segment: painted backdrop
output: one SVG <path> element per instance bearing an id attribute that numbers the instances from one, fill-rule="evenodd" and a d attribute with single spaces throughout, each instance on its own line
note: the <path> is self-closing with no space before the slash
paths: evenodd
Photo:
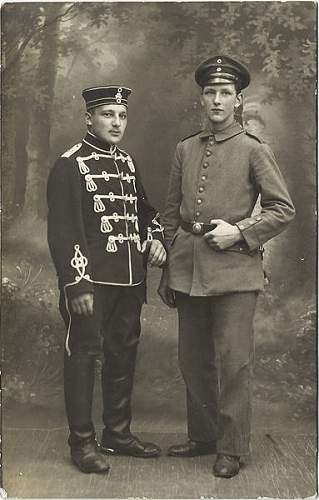
<path id="1" fill-rule="evenodd" d="M 201 128 L 197 86 L 193 78 L 194 69 L 202 60 L 216 53 L 228 54 L 245 62 L 252 72 L 252 85 L 246 90 L 243 119 L 246 126 L 266 138 L 274 150 L 296 206 L 297 218 L 286 232 L 267 245 L 265 263 L 268 279 L 265 293 L 260 297 L 256 321 L 256 401 L 285 404 L 283 419 L 294 419 L 302 425 L 305 419 L 314 420 L 316 387 L 315 350 L 316 177 L 315 168 L 316 111 L 315 92 L 316 62 L 316 5 L 312 2 L 236 2 L 74 3 L 5 3 L 2 9 L 2 37 L 3 67 L 2 98 L 4 127 L 2 132 L 3 230 L 3 320 L 2 324 L 4 383 L 3 398 L 8 418 L 13 426 L 23 413 L 25 419 L 54 418 L 55 412 L 64 413 L 61 392 L 63 327 L 57 311 L 56 279 L 46 243 L 46 184 L 49 170 L 56 157 L 78 141 L 85 132 L 81 89 L 93 85 L 122 84 L 133 89 L 129 110 L 129 122 L 123 146 L 137 159 L 150 199 L 161 212 L 164 206 L 170 163 L 177 141 Z M 176 315 L 162 307 L 155 295 L 159 273 L 153 270 L 149 276 L 150 301 L 143 316 L 144 339 L 141 346 L 135 388 L 136 408 L 144 417 L 148 411 L 154 427 L 159 416 L 165 413 L 168 427 L 174 419 L 184 420 L 184 390 L 177 366 L 176 351 Z"/>

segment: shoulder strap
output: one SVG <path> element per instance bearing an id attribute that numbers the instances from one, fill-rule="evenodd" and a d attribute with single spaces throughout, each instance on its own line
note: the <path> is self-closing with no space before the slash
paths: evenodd
<path id="1" fill-rule="evenodd" d="M 185 141 L 186 140 L 199 134 L 200 134 L 201 131 L 197 131 L 197 132 L 190 135 L 182 139 L 181 138 L 181 142 Z"/>
<path id="2" fill-rule="evenodd" d="M 69 158 L 71 156 L 81 148 L 82 144 L 83 143 L 78 143 L 72 147 L 60 156 L 63 157 Z"/>
<path id="3" fill-rule="evenodd" d="M 246 130 L 244 130 L 245 134 L 252 138 L 256 140 L 260 143 L 262 144 L 266 142 L 264 139 Z"/>

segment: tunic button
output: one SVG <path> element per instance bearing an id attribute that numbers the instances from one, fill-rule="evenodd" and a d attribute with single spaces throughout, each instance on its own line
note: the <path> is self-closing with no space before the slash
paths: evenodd
<path id="1" fill-rule="evenodd" d="M 201 213 L 198 211 L 195 213 L 196 218 L 197 217 L 199 217 Z"/>
<path id="2" fill-rule="evenodd" d="M 203 165 L 203 168 L 207 168 L 209 165 L 206 161 Z"/>
<path id="3" fill-rule="evenodd" d="M 208 157 L 212 154 L 211 151 L 207 150 L 209 151 L 206 151 L 206 156 L 208 156 Z"/>
<path id="4" fill-rule="evenodd" d="M 200 186 L 199 188 L 199 192 L 203 192 L 204 191 L 204 187 Z"/>
<path id="5" fill-rule="evenodd" d="M 197 204 L 201 204 L 202 203 L 202 199 L 198 198 L 200 199 L 197 199 Z"/>
<path id="6" fill-rule="evenodd" d="M 202 175 L 201 180 L 205 181 L 207 178 L 207 176 L 206 175 Z"/>
<path id="7" fill-rule="evenodd" d="M 212 140 L 210 140 L 209 143 L 209 145 L 214 145 L 214 141 Z"/>

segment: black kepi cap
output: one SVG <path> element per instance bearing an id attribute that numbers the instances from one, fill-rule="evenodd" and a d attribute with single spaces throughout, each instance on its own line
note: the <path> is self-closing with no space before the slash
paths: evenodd
<path id="1" fill-rule="evenodd" d="M 237 84 L 238 88 L 243 89 L 249 85 L 250 81 L 250 75 L 248 69 L 241 63 L 227 56 L 217 55 L 206 60 L 199 65 L 195 72 L 195 81 L 202 87 L 213 84 L 222 83 L 233 83 Z"/>
<path id="2" fill-rule="evenodd" d="M 103 86 L 93 87 L 87 88 L 82 91 L 82 95 L 86 103 L 87 110 L 91 109 L 95 107 L 107 104 L 121 104 L 127 107 L 128 105 L 128 98 L 132 91 L 128 87 L 111 85 L 109 86 Z"/>

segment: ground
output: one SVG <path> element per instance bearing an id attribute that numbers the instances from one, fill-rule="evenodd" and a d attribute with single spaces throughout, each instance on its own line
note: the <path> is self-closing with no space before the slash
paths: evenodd
<path id="1" fill-rule="evenodd" d="M 273 310 L 272 320 L 265 323 L 265 318 L 274 304 L 266 298 L 261 299 L 256 316 L 256 355 L 252 449 L 251 457 L 243 466 L 239 476 L 228 481 L 214 478 L 212 474 L 213 456 L 181 460 L 167 457 L 164 450 L 171 444 L 186 439 L 185 404 L 185 391 L 177 363 L 177 323 L 176 312 L 165 307 L 155 293 L 160 271 L 153 270 L 149 273 L 148 304 L 144 306 L 142 317 L 142 337 L 139 351 L 135 382 L 133 408 L 133 430 L 142 437 L 156 441 L 164 449 L 160 459 L 145 460 L 110 456 L 111 472 L 108 476 L 86 475 L 79 473 L 71 464 L 66 443 L 67 430 L 63 404 L 62 381 L 62 359 L 63 325 L 55 311 L 57 299 L 53 271 L 47 269 L 45 294 L 39 285 L 35 294 L 31 286 L 26 288 L 21 303 L 28 305 L 28 299 L 32 295 L 32 303 L 27 307 L 23 321 L 19 321 L 20 310 L 8 309 L 5 320 L 7 326 L 20 325 L 20 334 L 26 324 L 24 351 L 29 353 L 26 359 L 20 350 L 14 359 L 15 346 L 5 339 L 11 350 L 4 356 L 3 467 L 3 485 L 10 497 L 29 498 L 125 498 L 131 497 L 164 498 L 253 498 L 261 496 L 276 498 L 301 498 L 314 495 L 316 490 L 315 353 L 315 336 L 309 341 L 313 312 L 305 307 L 302 323 L 287 321 L 287 311 L 284 306 Z M 97 378 L 94 413 L 98 434 L 102 431 L 99 378 L 100 362 L 97 362 L 96 372 Z M 296 329 L 287 343 L 286 332 L 280 332 L 274 342 L 274 329 L 288 322 Z M 22 265 L 23 283 L 36 275 L 36 269 L 26 272 Z M 41 313 L 27 321 L 35 300 Z M 10 283 L 20 284 L 12 278 L 13 270 L 7 269 Z"/>

